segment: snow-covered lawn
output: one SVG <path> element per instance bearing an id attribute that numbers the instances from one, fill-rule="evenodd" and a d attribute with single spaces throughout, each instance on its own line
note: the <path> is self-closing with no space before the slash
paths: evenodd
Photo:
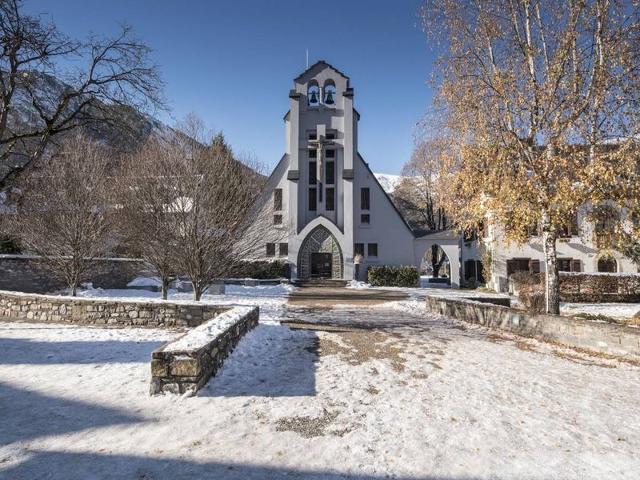
<path id="1" fill-rule="evenodd" d="M 199 478 L 232 479 L 346 479 L 409 478 L 448 479 L 633 479 L 640 473 L 640 408 L 640 368 L 626 363 L 595 357 L 426 314 L 422 301 L 410 300 L 368 308 L 311 308 L 286 306 L 283 296 L 242 295 L 241 290 L 224 301 L 264 306 L 267 322 L 261 323 L 242 340 L 221 371 L 196 397 L 149 396 L 149 356 L 152 350 L 179 332 L 149 329 L 115 329 L 0 322 L 0 479 L 176 479 Z M 313 322 L 318 326 L 293 329 L 278 322 Z M 112 297 L 122 292 L 105 292 Z"/>
<path id="2" fill-rule="evenodd" d="M 572 315 L 582 313 L 593 315 L 603 315 L 617 319 L 623 320 L 632 318 L 636 313 L 640 312 L 640 304 L 634 303 L 561 303 L 561 314 L 566 315 Z"/>

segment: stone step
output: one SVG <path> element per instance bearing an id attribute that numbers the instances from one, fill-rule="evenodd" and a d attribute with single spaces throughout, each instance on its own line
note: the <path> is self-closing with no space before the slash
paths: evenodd
<path id="1" fill-rule="evenodd" d="M 332 279 L 308 279 L 306 280 L 298 280 L 293 282 L 294 285 L 300 287 L 328 287 L 333 288 L 346 287 L 348 282 L 346 280 Z"/>

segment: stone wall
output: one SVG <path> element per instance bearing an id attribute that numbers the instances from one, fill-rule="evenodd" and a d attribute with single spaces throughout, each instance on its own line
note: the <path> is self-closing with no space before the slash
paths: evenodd
<path id="1" fill-rule="evenodd" d="M 142 302 L 130 300 L 96 299 L 77 298 L 73 297 L 31 294 L 0 291 L 0 319 L 19 320 L 39 322 L 68 323 L 125 326 L 182 327 L 195 327 L 225 311 L 229 308 L 192 302 L 176 302 L 154 301 Z"/>
<path id="2" fill-rule="evenodd" d="M 258 323 L 259 313 L 258 307 L 236 307 L 221 314 L 215 318 L 190 331 L 183 336 L 152 352 L 151 369 L 152 378 L 149 392 L 153 395 L 165 392 L 178 394 L 189 393 L 193 394 L 207 382 L 218 370 L 222 366 L 223 362 L 244 335 Z"/>
<path id="3" fill-rule="evenodd" d="M 640 329 L 601 322 L 596 322 L 574 317 L 543 314 L 532 314 L 503 306 L 469 300 L 429 296 L 426 300 L 426 306 L 429 311 L 461 320 L 507 331 L 597 352 L 621 356 L 640 357 Z"/>
<path id="4" fill-rule="evenodd" d="M 37 256 L 19 255 L 0 255 L 0 290 L 20 291 L 30 293 L 52 293 L 63 289 L 67 287 L 64 280 L 56 276 L 54 272 Z M 144 272 L 145 268 L 141 261 L 135 259 L 121 258 L 103 258 L 93 260 L 92 272 L 82 281 L 91 282 L 95 288 L 125 288 L 129 281 Z"/>

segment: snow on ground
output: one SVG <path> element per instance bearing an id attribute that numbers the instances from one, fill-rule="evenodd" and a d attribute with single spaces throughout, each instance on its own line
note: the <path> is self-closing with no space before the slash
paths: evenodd
<path id="1" fill-rule="evenodd" d="M 210 478 L 223 479 L 346 479 L 371 480 L 381 478 L 498 479 L 632 479 L 640 469 L 640 410 L 636 407 L 640 389 L 640 368 L 613 360 L 600 358 L 426 314 L 416 299 L 373 307 L 330 308 L 288 307 L 282 297 L 258 295 L 242 286 L 229 301 L 265 304 L 273 320 L 316 322 L 315 329 L 293 329 L 274 321 L 260 324 L 241 341 L 220 372 L 195 397 L 149 396 L 149 353 L 180 332 L 151 329 L 116 329 L 20 323 L 0 323 L 0 479 L 164 479 Z M 122 296 L 122 292 L 102 291 L 103 296 Z"/>
<path id="2" fill-rule="evenodd" d="M 249 286 L 235 285 L 225 285 L 226 293 L 222 295 L 210 295 L 206 294 L 202 296 L 201 302 L 222 305 L 237 305 L 256 306 L 260 307 L 260 320 L 265 322 L 272 321 L 278 317 L 286 301 L 286 295 L 297 288 L 287 284 L 280 284 L 276 285 Z M 153 292 L 140 289 L 104 289 L 99 288 L 79 291 L 78 296 L 86 298 L 105 298 L 150 301 L 162 301 L 158 292 Z M 192 302 L 192 294 L 169 289 L 168 300 L 176 302 Z"/>
<path id="3" fill-rule="evenodd" d="M 566 315 L 572 315 L 582 313 L 593 315 L 603 315 L 617 319 L 627 319 L 631 318 L 640 311 L 640 304 L 634 303 L 561 303 L 561 314 Z"/>

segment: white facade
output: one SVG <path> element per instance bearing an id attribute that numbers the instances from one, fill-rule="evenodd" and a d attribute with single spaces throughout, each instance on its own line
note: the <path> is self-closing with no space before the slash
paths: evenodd
<path id="1" fill-rule="evenodd" d="M 596 272 L 629 273 L 639 273 L 639 267 L 619 252 L 606 247 L 598 247 L 593 224 L 586 220 L 583 212 L 579 212 L 573 231 L 569 231 L 557 241 L 557 254 L 559 271 L 568 271 L 592 273 Z M 508 291 L 508 276 L 515 271 L 523 270 L 533 272 L 544 272 L 546 267 L 544 257 L 542 238 L 536 235 L 522 245 L 507 242 L 501 228 L 497 226 L 492 226 L 488 229 L 487 236 L 483 241 L 491 253 L 492 277 L 489 281 L 489 287 L 499 291 Z"/>
<path id="2" fill-rule="evenodd" d="M 366 279 L 366 269 L 373 265 L 413 265 L 419 267 L 424 254 L 433 243 L 438 243 L 445 251 L 451 263 L 451 286 L 458 287 L 460 277 L 460 237 L 448 231 L 416 238 L 359 153 L 357 146 L 359 113 L 353 107 L 354 92 L 350 85 L 348 77 L 324 61 L 319 61 L 294 80 L 294 87 L 289 94 L 290 110 L 285 116 L 286 152 L 270 177 L 261 198 L 262 214 L 274 217 L 272 231 L 265 236 L 264 257 L 286 260 L 289 265 L 292 280 L 305 280 L 311 278 Z M 362 262 L 356 270 L 353 258 L 362 255 Z"/>

